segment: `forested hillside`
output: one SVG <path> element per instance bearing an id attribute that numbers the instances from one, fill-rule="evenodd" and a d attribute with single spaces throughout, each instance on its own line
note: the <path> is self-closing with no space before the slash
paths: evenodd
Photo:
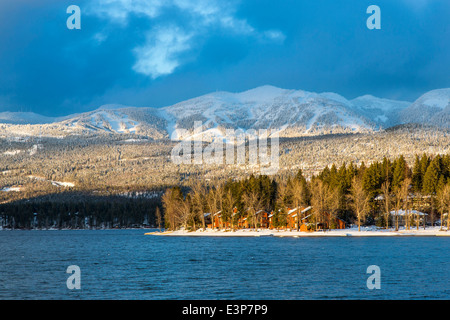
<path id="1" fill-rule="evenodd" d="M 94 227 L 144 225 L 144 216 L 149 215 L 146 223 L 154 226 L 156 206 L 166 189 L 176 187 L 183 191 L 183 199 L 197 182 L 207 188 L 208 193 L 220 184 L 227 188 L 251 179 L 262 179 L 257 165 L 247 163 L 242 165 L 225 164 L 219 165 L 174 164 L 170 154 L 177 142 L 166 140 L 150 140 L 139 135 L 112 134 L 82 137 L 74 136 L 59 138 L 41 136 L 29 137 L 0 138 L 0 214 L 3 227 L 31 227 L 36 225 L 53 227 Z M 388 174 L 391 194 L 395 193 L 406 177 L 411 179 L 412 193 L 423 198 L 423 209 L 438 220 L 440 213 L 436 198 L 439 192 L 448 181 L 448 155 L 450 151 L 450 135 L 448 131 L 432 127 L 408 125 L 368 134 L 349 134 L 280 139 L 280 151 L 279 166 L 275 175 L 263 179 L 272 188 L 267 194 L 260 194 L 265 210 L 277 210 L 283 206 L 277 203 L 280 190 L 287 189 L 294 176 L 301 170 L 311 197 L 301 198 L 305 204 L 312 204 L 315 181 L 321 180 L 331 191 L 339 190 L 338 204 L 333 212 L 350 223 L 354 221 L 355 215 L 348 198 L 354 173 L 363 181 L 365 190 L 371 198 L 370 202 L 371 208 L 366 215 L 366 222 L 382 224 L 380 212 L 381 203 L 374 200 L 380 193 Z M 74 212 L 82 213 L 84 217 L 102 215 L 103 223 L 84 223 L 84 219 L 61 219 L 67 223 L 56 223 L 55 217 L 73 217 Z M 242 192 L 235 190 L 228 206 L 243 207 Z M 108 206 L 103 214 L 95 206 L 102 202 L 120 203 L 122 213 L 117 214 L 118 206 Z M 139 213 L 139 202 L 132 199 L 142 199 L 149 207 L 147 211 Z M 133 218 L 125 218 L 116 223 L 113 217 L 130 215 L 134 211 Z M 292 201 L 287 198 L 282 205 L 293 206 Z M 92 207 L 84 208 L 86 203 L 93 203 Z M 209 211 L 205 203 L 202 210 Z M 132 209 L 128 207 L 134 203 L 136 207 Z"/>

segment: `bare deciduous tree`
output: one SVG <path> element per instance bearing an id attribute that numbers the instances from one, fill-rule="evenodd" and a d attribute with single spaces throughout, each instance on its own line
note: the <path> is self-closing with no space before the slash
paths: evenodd
<path id="1" fill-rule="evenodd" d="M 317 224 L 322 221 L 325 213 L 328 209 L 329 201 L 329 192 L 328 187 L 324 184 L 322 180 L 318 179 L 315 179 L 312 184 L 312 195 L 311 202 L 314 209 L 315 223 L 315 229 L 317 229 Z"/>
<path id="2" fill-rule="evenodd" d="M 402 201 L 403 199 L 402 192 L 401 188 L 395 188 L 394 196 L 394 200 L 395 218 L 395 231 L 398 231 L 399 229 L 399 211 L 401 210 L 402 206 Z"/>
<path id="3" fill-rule="evenodd" d="M 300 216 L 300 212 L 301 212 L 300 208 L 304 203 L 305 199 L 304 198 L 304 185 L 297 179 L 293 179 L 291 182 L 290 186 L 292 195 L 292 200 L 296 209 L 297 217 L 297 231 L 299 231 L 300 227 L 300 220 L 301 220 Z"/>
<path id="4" fill-rule="evenodd" d="M 358 231 L 361 231 L 361 221 L 365 220 L 365 217 L 368 211 L 368 206 L 369 200 L 363 185 L 363 181 L 359 178 L 355 176 L 352 180 L 351 190 L 349 195 L 352 202 L 351 204 L 356 213 L 358 224 Z"/>
<path id="5" fill-rule="evenodd" d="M 192 187 L 191 193 L 192 207 L 193 212 L 195 216 L 199 217 L 201 222 L 202 222 L 202 227 L 204 231 L 206 228 L 204 212 L 204 197 L 206 193 L 206 189 L 198 180 Z"/>
<path id="6" fill-rule="evenodd" d="M 289 206 L 287 202 L 288 192 L 289 194 L 288 189 L 286 181 L 282 180 L 280 180 L 277 184 L 277 194 L 276 207 L 280 209 L 277 213 L 274 214 L 274 218 L 276 215 L 277 221 L 276 220 L 277 231 L 281 224 L 282 225 L 286 226 L 286 217 L 285 208 Z"/>
<path id="7" fill-rule="evenodd" d="M 383 197 L 384 209 L 384 214 L 385 218 L 386 228 L 387 230 L 389 228 L 389 224 L 391 205 L 392 201 L 390 191 L 390 184 L 389 180 L 386 180 L 382 185 L 381 189 Z"/>
<path id="8" fill-rule="evenodd" d="M 446 210 L 447 212 L 447 231 L 449 231 L 450 227 L 450 184 L 447 184 L 443 189 L 438 192 L 437 197 L 438 205 L 441 215 L 441 225 L 440 230 L 443 230 L 444 220 L 444 214 Z"/>
<path id="9" fill-rule="evenodd" d="M 165 191 L 165 192 L 162 196 L 162 201 L 164 209 L 164 216 L 166 221 L 169 225 L 170 230 L 175 230 L 177 226 L 177 214 L 178 212 L 177 207 L 179 206 L 179 202 L 175 194 L 174 189 L 170 188 Z"/>
<path id="10" fill-rule="evenodd" d="M 337 214 L 340 207 L 339 190 L 337 188 L 333 190 L 330 190 L 328 200 L 329 212 L 328 219 L 329 217 L 328 224 L 328 228 L 331 229 L 333 218 L 337 218 Z"/>
<path id="11" fill-rule="evenodd" d="M 249 214 L 247 218 L 250 218 L 254 226 L 255 231 L 257 229 L 257 225 L 256 212 L 260 209 L 261 205 L 261 201 L 256 192 L 252 192 L 248 191 L 244 193 L 242 198 L 243 198 L 244 205 L 246 209 Z"/>
<path id="12" fill-rule="evenodd" d="M 160 206 L 157 206 L 155 212 L 156 219 L 156 223 L 158 227 L 159 231 L 161 231 L 162 218 L 161 213 L 159 207 Z"/>
<path id="13" fill-rule="evenodd" d="M 400 193 L 403 200 L 403 205 L 405 221 L 405 226 L 408 231 L 410 228 L 410 210 L 411 212 L 409 197 L 409 190 L 411 183 L 411 179 L 409 178 L 405 178 L 401 184 L 400 187 Z"/>

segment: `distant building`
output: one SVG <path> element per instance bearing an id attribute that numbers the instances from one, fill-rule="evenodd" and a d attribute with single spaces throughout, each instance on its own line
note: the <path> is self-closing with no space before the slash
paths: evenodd
<path id="1" fill-rule="evenodd" d="M 397 223 L 397 217 L 398 219 L 398 225 L 401 226 L 405 226 L 406 224 L 407 217 L 409 214 L 409 218 L 415 219 L 419 219 L 419 222 L 422 226 L 422 224 L 426 224 L 426 217 L 428 214 L 415 210 L 399 210 L 397 213 L 395 210 L 390 212 L 390 214 L 392 225 L 396 225 Z"/>

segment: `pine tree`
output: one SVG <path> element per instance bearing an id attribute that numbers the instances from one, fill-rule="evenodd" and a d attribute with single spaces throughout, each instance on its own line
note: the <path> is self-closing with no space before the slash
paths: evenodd
<path id="1" fill-rule="evenodd" d="M 382 181 L 381 176 L 381 170 L 380 164 L 376 162 L 372 164 L 365 170 L 365 173 L 362 179 L 363 179 L 363 184 L 364 188 L 368 194 L 368 197 L 371 199 L 375 198 L 379 193 L 380 191 Z"/>
<path id="2" fill-rule="evenodd" d="M 420 159 L 418 155 L 416 155 L 414 164 L 412 172 L 412 180 L 413 190 L 416 191 L 421 191 L 422 189 L 422 173 Z"/>
<path id="3" fill-rule="evenodd" d="M 441 157 L 435 157 L 431 162 L 429 166 L 428 167 L 423 179 L 423 187 L 422 189 L 424 194 L 432 195 L 436 194 L 439 181 L 441 173 L 440 158 Z"/>
<path id="4" fill-rule="evenodd" d="M 352 206 L 356 214 L 357 219 L 358 223 L 358 229 L 360 232 L 361 223 L 365 218 L 368 211 L 368 198 L 366 193 L 364 189 L 363 182 L 360 178 L 354 177 L 352 183 L 351 192 L 349 196 L 352 202 Z"/>
<path id="5" fill-rule="evenodd" d="M 390 160 L 385 156 L 383 159 L 381 166 L 381 177 L 382 181 L 389 181 L 390 184 L 392 181 L 392 164 Z"/>
<path id="6" fill-rule="evenodd" d="M 406 177 L 407 164 L 402 154 L 399 158 L 394 161 L 394 165 L 393 178 L 392 187 L 395 189 L 400 187 L 403 181 Z"/>

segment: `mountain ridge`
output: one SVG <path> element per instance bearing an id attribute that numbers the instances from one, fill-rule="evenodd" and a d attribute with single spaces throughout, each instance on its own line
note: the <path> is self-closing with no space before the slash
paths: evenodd
<path id="1" fill-rule="evenodd" d="M 302 90 L 286 89 L 266 85 L 236 93 L 222 91 L 210 93 L 160 108 L 127 106 L 119 104 L 110 104 L 101 106 L 91 111 L 60 117 L 47 117 L 34 113 L 4 112 L 0 113 L 1 133 L 35 135 L 37 130 L 49 135 L 92 134 L 100 133 L 111 134 L 133 134 L 144 135 L 156 139 L 167 139 L 178 140 L 191 137 L 196 123 L 201 122 L 202 132 L 212 137 L 224 136 L 226 129 L 240 130 L 261 129 L 283 130 L 283 136 L 297 136 L 355 132 L 370 132 L 401 124 L 412 123 L 425 123 L 448 128 L 450 124 L 450 89 L 440 89 L 429 91 L 413 102 L 393 100 L 366 95 L 349 100 L 341 95 L 331 92 L 316 93 Z"/>

